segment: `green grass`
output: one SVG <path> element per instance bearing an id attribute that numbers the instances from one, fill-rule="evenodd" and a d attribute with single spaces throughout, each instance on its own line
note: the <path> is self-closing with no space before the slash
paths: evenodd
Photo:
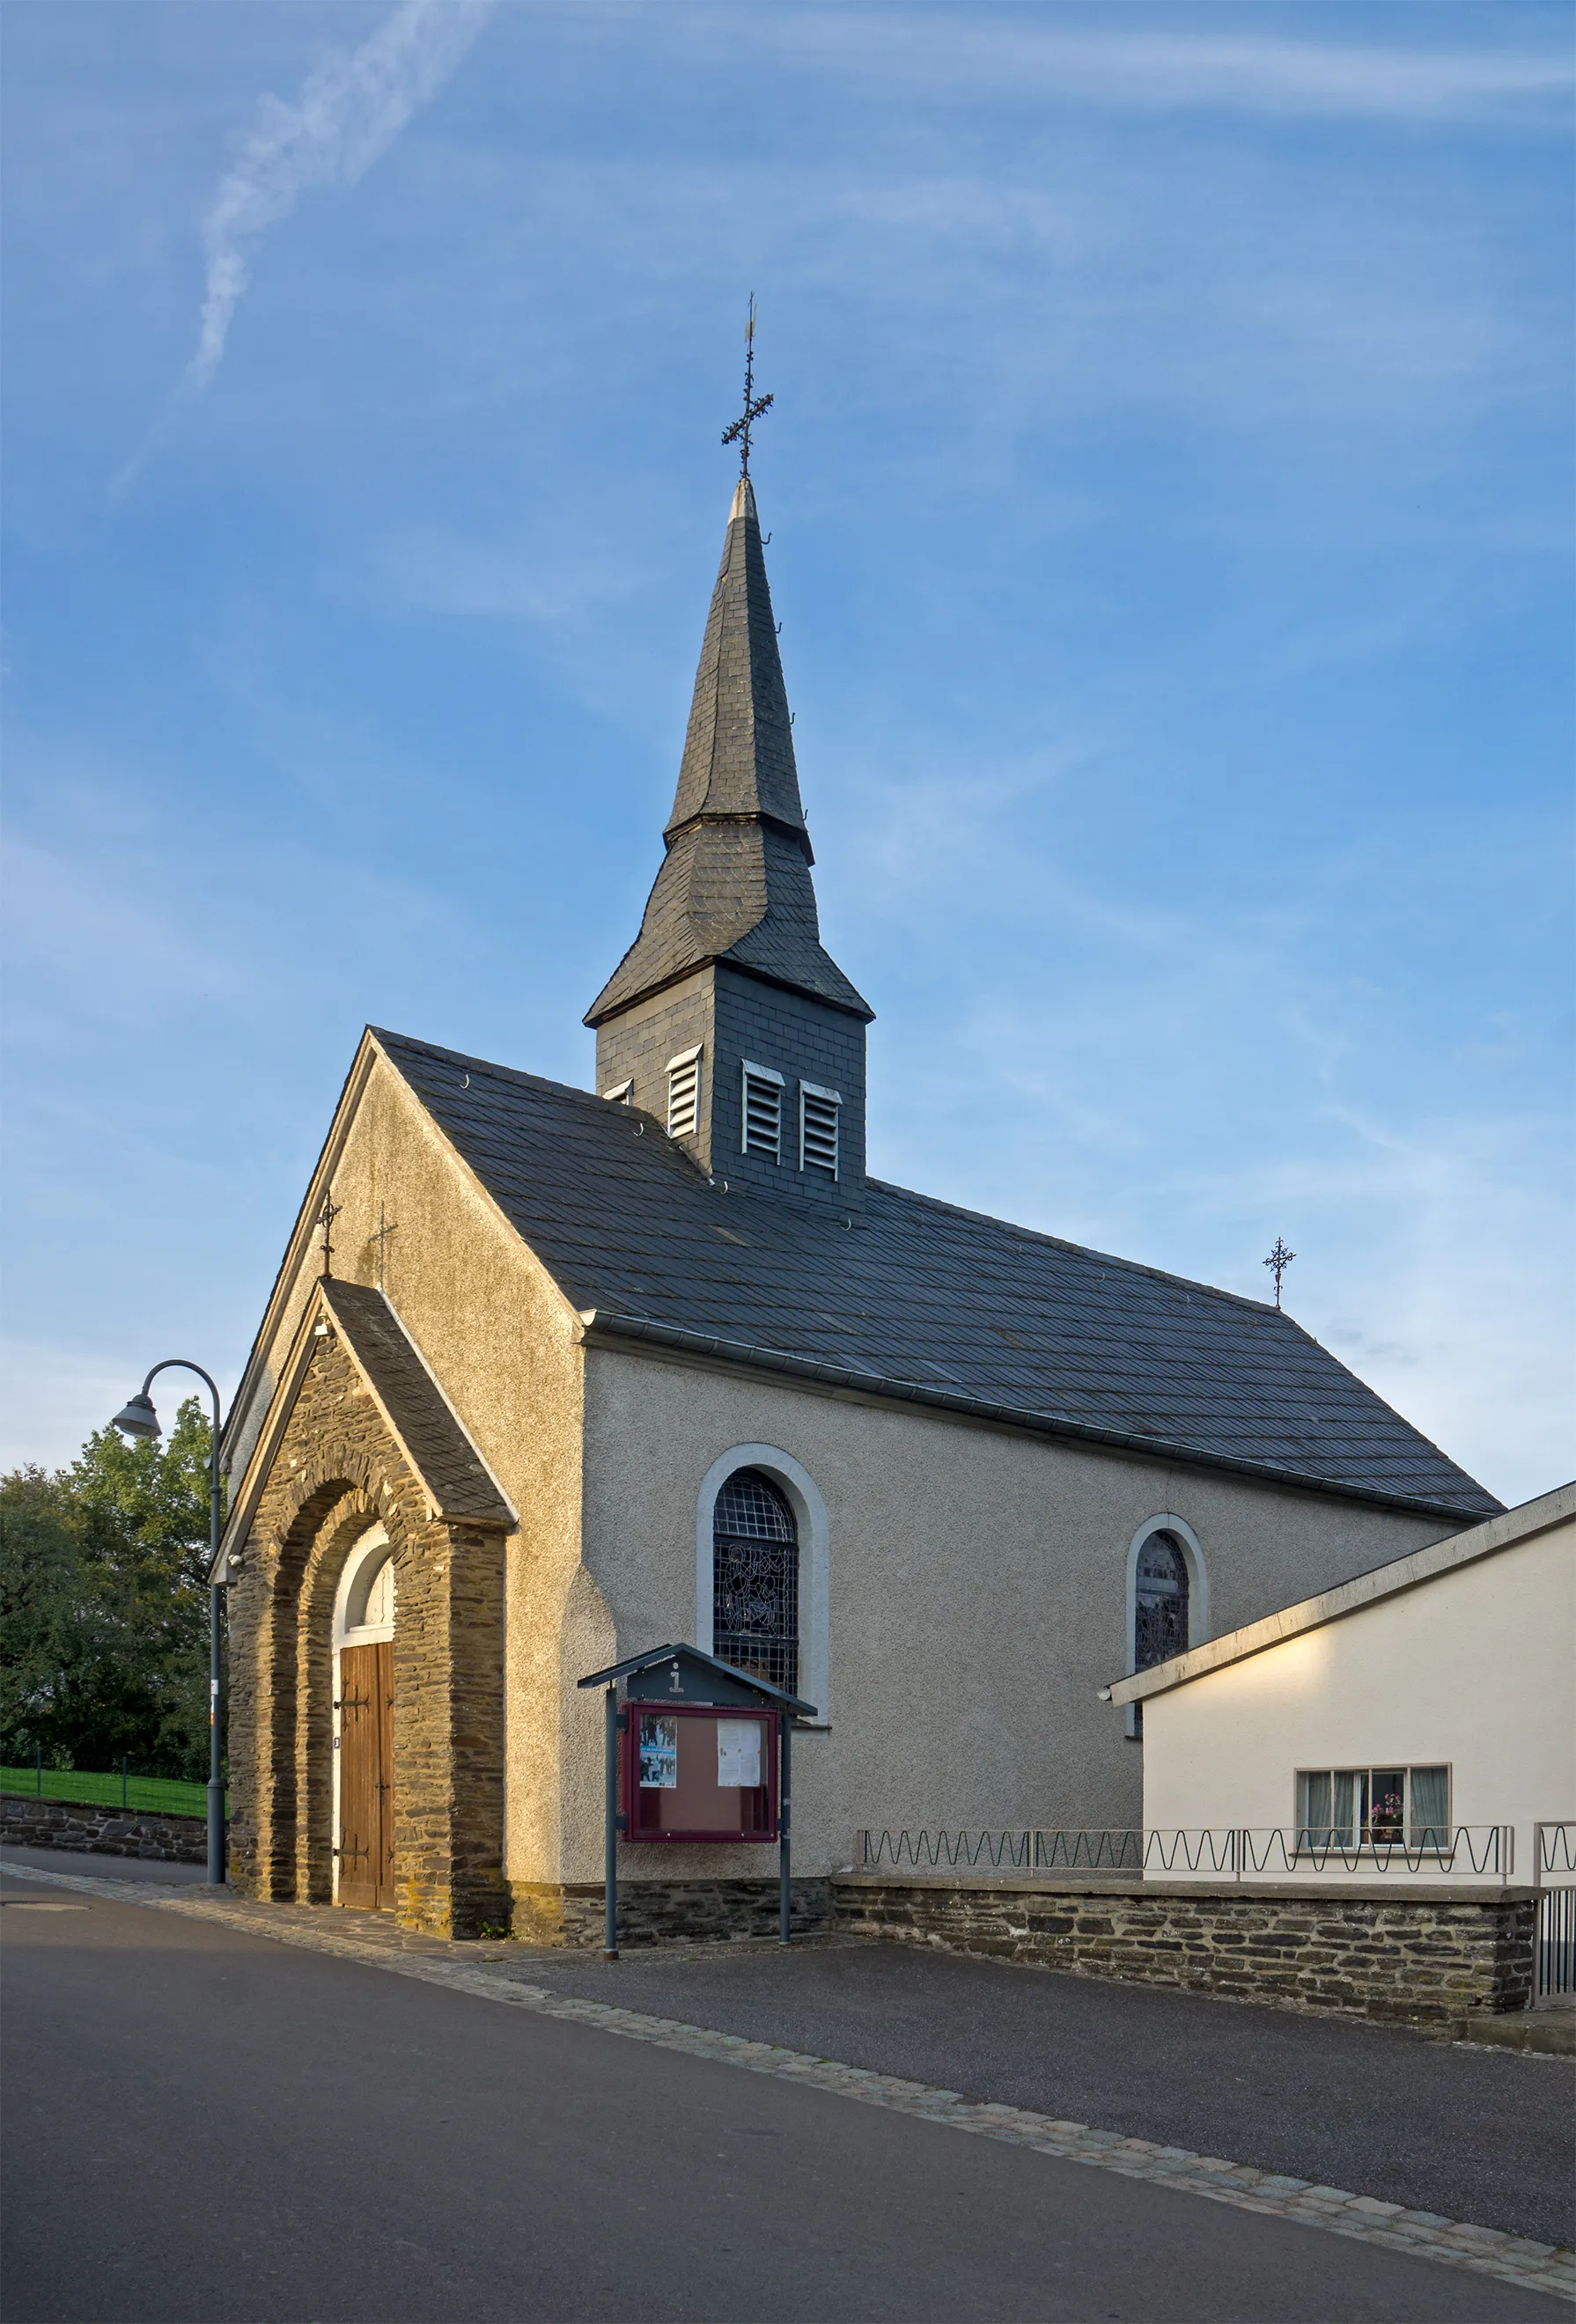
<path id="1" fill-rule="evenodd" d="M 120 1806 L 124 1804 L 122 1775 L 44 1769 L 41 1775 L 32 1767 L 0 1766 L 0 1792 L 86 1804 Z M 129 1810 L 157 1813 L 207 1817 L 207 1789 L 204 1784 L 130 1775 L 124 1782 L 124 1803 Z"/>

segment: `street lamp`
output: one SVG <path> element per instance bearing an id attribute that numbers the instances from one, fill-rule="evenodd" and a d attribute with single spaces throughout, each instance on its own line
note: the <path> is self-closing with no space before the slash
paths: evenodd
<path id="1" fill-rule="evenodd" d="M 216 1383 L 204 1369 L 186 1360 L 171 1359 L 156 1365 L 148 1373 L 141 1391 L 131 1397 L 111 1424 L 133 1438 L 155 1439 L 161 1434 L 159 1417 L 148 1392 L 153 1379 L 165 1369 L 180 1368 L 193 1371 L 206 1382 L 214 1402 L 210 1471 L 210 1764 L 207 1788 L 207 1880 L 212 1885 L 223 1885 L 226 1878 L 225 1795 L 221 1767 L 219 1711 L 223 1618 L 222 1585 L 212 1578 L 217 1566 L 221 1535 L 220 1427 L 220 1397 Z"/>

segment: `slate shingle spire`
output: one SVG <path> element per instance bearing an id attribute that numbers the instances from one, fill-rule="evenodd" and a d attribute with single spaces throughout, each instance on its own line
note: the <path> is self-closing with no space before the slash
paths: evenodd
<path id="1" fill-rule="evenodd" d="M 705 631 L 674 805 L 663 835 L 667 852 L 648 901 L 640 935 L 585 1018 L 594 1028 L 709 962 L 723 961 L 868 1021 L 874 1013 L 822 946 L 810 867 L 814 860 L 800 799 L 789 718 L 752 484 L 746 475 L 737 485 Z"/>

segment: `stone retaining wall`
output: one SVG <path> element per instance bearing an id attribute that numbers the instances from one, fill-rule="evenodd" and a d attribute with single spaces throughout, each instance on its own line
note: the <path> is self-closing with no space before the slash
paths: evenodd
<path id="1" fill-rule="evenodd" d="M 0 1836 L 13 1843 L 207 1866 L 207 1820 L 164 1815 L 29 1796 L 0 1795 Z"/>
<path id="2" fill-rule="evenodd" d="M 1165 1886 L 1142 1881 L 1091 1883 L 851 1874 L 832 1881 L 834 1925 L 847 1932 L 1000 1958 L 1068 1972 L 1163 1985 L 1281 2006 L 1413 2023 L 1439 2023 L 1526 2008 L 1532 1997 L 1536 1895 L 1529 1889 L 1238 1887 Z"/>
<path id="3" fill-rule="evenodd" d="M 621 1881 L 617 1895 L 620 1947 L 677 1942 L 716 1942 L 778 1935 L 780 1892 L 776 1880 L 722 1880 Z M 532 1884 L 513 1882 L 511 1934 L 529 1943 L 601 1950 L 604 1940 L 604 1890 L 602 1884 Z M 792 1932 L 806 1934 L 829 1930 L 832 1922 L 831 1883 L 824 1877 L 792 1881 Z"/>

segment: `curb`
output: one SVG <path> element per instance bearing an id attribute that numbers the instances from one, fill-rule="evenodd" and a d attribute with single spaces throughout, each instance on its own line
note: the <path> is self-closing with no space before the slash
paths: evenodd
<path id="1" fill-rule="evenodd" d="M 1502 2017 L 1481 2017 L 1459 2020 L 1451 2029 L 1452 2039 L 1465 2044 L 1490 2046 L 1523 2052 L 1570 2058 L 1576 2057 L 1576 2013 L 1566 2010 L 1526 2010 Z"/>
<path id="2" fill-rule="evenodd" d="M 434 1940 L 410 1951 L 321 1926 L 312 1908 L 275 1905 L 175 1888 L 137 1895 L 133 1883 L 0 1864 L 11 1877 L 220 1923 L 242 1932 L 349 1960 L 543 2015 L 799 2084 L 964 2132 L 1413 2255 L 1576 2302 L 1576 2255 L 1545 2244 L 1340 2189 L 996 2103 L 968 2102 L 957 2093 L 760 2042 L 594 2001 L 561 1997 L 514 1973 L 502 1946 L 478 1958 L 476 1948 Z"/>

